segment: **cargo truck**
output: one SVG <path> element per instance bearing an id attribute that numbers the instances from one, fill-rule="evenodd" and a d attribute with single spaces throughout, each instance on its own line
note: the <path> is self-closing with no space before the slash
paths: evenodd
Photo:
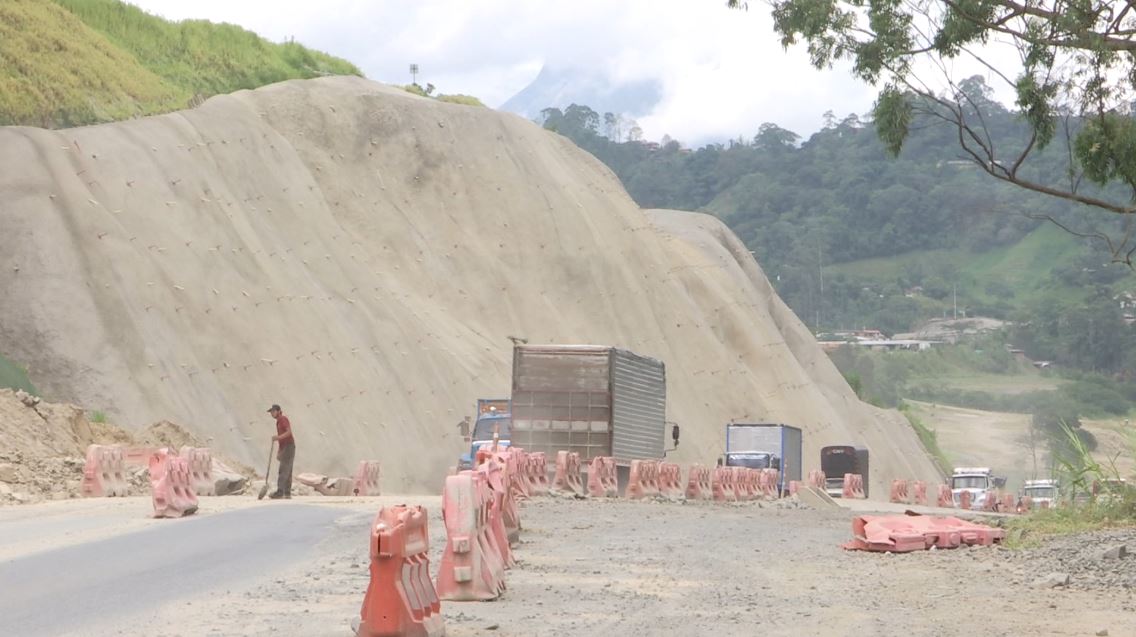
<path id="1" fill-rule="evenodd" d="M 513 355 L 510 443 L 529 452 L 544 452 L 552 462 L 560 450 L 579 453 L 582 463 L 598 456 L 614 456 L 623 484 L 632 459 L 663 459 L 666 433 L 666 376 L 664 362 L 615 347 L 586 345 L 526 345 L 515 345 Z M 672 428 L 672 437 L 677 445 L 678 427 Z"/>
<path id="2" fill-rule="evenodd" d="M 825 491 L 831 497 L 843 497 L 844 474 L 860 474 L 863 478 L 863 488 L 865 497 L 869 497 L 869 450 L 863 447 L 848 445 L 833 445 L 821 448 L 821 469 L 825 476 Z"/>
<path id="3" fill-rule="evenodd" d="M 726 426 L 726 450 L 723 460 L 725 466 L 734 466 L 761 469 L 769 468 L 778 470 L 778 491 L 783 494 L 787 493 L 789 481 L 800 481 L 802 474 L 802 432 L 799 428 L 783 424 L 767 423 L 731 423 Z"/>
<path id="4" fill-rule="evenodd" d="M 472 431 L 470 435 L 470 446 L 469 451 L 461 456 L 458 465 L 459 470 L 472 469 L 474 460 L 478 449 L 493 444 L 495 433 L 498 438 L 498 445 L 501 449 L 510 445 L 510 401 L 506 399 L 477 399 L 478 414 Z"/>

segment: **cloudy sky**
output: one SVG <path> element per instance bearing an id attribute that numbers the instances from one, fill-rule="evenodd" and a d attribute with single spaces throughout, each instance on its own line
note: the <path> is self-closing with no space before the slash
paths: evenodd
<path id="1" fill-rule="evenodd" d="M 655 114 L 638 120 L 649 139 L 668 134 L 689 144 L 753 135 L 762 122 L 772 122 L 806 136 L 819 128 L 823 113 L 831 109 L 838 116 L 869 111 L 875 91 L 857 82 L 841 69 L 822 73 L 810 67 L 803 49 L 784 51 L 774 35 L 766 5 L 755 1 L 748 12 L 726 10 L 724 0 L 577 0 L 560 2 L 511 0 L 419 0 L 415 1 L 311 0 L 129 0 L 147 10 L 171 19 L 199 18 L 236 23 L 276 42 L 288 38 L 354 61 L 369 78 L 385 82 L 409 83 L 408 63 L 420 64 L 419 82 L 433 82 L 441 92 L 472 94 L 494 108 L 525 87 L 545 64 L 599 69 L 613 78 L 654 78 L 661 83 L 665 95 Z"/>

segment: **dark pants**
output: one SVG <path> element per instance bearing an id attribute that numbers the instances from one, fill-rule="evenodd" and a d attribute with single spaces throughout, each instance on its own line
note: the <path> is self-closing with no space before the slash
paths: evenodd
<path id="1" fill-rule="evenodd" d="M 278 479 L 278 484 L 277 491 L 282 494 L 290 494 L 292 481 L 293 464 L 295 456 L 295 445 L 291 444 L 280 448 L 278 456 L 279 460 Z"/>

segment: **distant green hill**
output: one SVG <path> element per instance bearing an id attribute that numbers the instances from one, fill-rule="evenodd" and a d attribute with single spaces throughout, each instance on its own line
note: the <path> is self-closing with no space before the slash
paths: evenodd
<path id="1" fill-rule="evenodd" d="M 235 25 L 196 21 L 170 22 L 117 0 L 3 0 L 0 4 L 0 125 L 30 125 L 51 128 L 93 124 L 170 111 L 189 106 L 193 100 L 290 79 L 362 73 L 348 62 L 294 43 L 274 44 Z"/>

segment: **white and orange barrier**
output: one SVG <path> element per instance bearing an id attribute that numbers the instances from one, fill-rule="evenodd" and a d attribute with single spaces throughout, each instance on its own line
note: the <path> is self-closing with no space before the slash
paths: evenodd
<path id="1" fill-rule="evenodd" d="M 905 480 L 897 479 L 892 481 L 889 496 L 889 501 L 893 503 L 909 504 L 908 482 Z"/>
<path id="2" fill-rule="evenodd" d="M 737 496 L 734 484 L 732 468 L 718 466 L 714 468 L 711 476 L 712 486 L 712 494 L 713 500 L 718 502 L 729 501 L 737 501 Z"/>
<path id="3" fill-rule="evenodd" d="M 191 486 L 197 496 L 212 496 L 216 494 L 216 489 L 212 471 L 212 458 L 210 448 L 198 448 L 182 446 L 178 454 L 186 460 L 189 468 Z"/>
<path id="4" fill-rule="evenodd" d="M 360 461 L 354 477 L 354 485 L 353 489 L 354 495 L 361 496 L 376 496 L 380 495 L 380 463 L 377 461 Z"/>
<path id="5" fill-rule="evenodd" d="M 149 469 L 154 517 L 178 518 L 196 513 L 198 507 L 198 499 L 191 483 L 189 464 L 186 459 L 172 453 L 163 447 L 150 456 Z"/>
<path id="6" fill-rule="evenodd" d="M 596 456 L 592 461 L 589 467 L 588 478 L 588 494 L 592 497 L 618 497 L 618 487 L 615 458 L 611 457 Z"/>
<path id="7" fill-rule="evenodd" d="M 863 489 L 863 478 L 861 474 L 855 474 L 847 473 L 844 478 L 842 497 L 849 499 L 853 498 L 864 499 L 866 496 Z"/>
<path id="8" fill-rule="evenodd" d="M 514 481 L 513 472 L 518 469 L 517 456 L 509 452 L 502 452 L 498 451 L 482 463 L 476 470 L 484 475 L 494 495 L 494 505 L 499 508 L 501 522 L 503 526 L 506 542 L 510 544 L 518 541 L 521 528 L 520 516 L 517 502 L 517 494 L 514 488 Z"/>
<path id="9" fill-rule="evenodd" d="M 807 484 L 811 487 L 823 491 L 826 489 L 826 476 L 824 472 L 819 470 L 813 470 L 808 473 L 807 478 Z"/>
<path id="10" fill-rule="evenodd" d="M 684 490 L 681 479 L 681 467 L 674 463 L 660 462 L 658 465 L 658 485 L 659 495 L 672 499 L 682 498 L 684 495 Z"/>
<path id="11" fill-rule="evenodd" d="M 686 490 L 684 494 L 687 500 L 707 500 L 712 499 L 713 495 L 711 480 L 711 473 L 710 469 L 701 465 L 693 464 L 688 471 L 688 478 Z"/>
<path id="12" fill-rule="evenodd" d="M 81 490 L 83 497 L 111 497 L 127 495 L 128 485 L 126 474 L 126 465 L 123 449 L 119 447 L 92 444 L 88 447 L 86 455 Z"/>
<path id="13" fill-rule="evenodd" d="M 505 591 L 505 574 L 506 562 L 498 539 L 493 531 L 491 522 L 494 497 L 485 480 L 484 474 L 476 471 L 463 471 L 456 475 L 447 477 L 443 493 L 443 518 L 446 528 L 446 544 L 439 570 L 437 592 L 441 599 L 455 601 L 483 601 L 495 599 Z"/>
<path id="14" fill-rule="evenodd" d="M 961 491 L 959 497 L 959 503 L 958 508 L 965 510 L 970 510 L 972 507 L 972 497 L 970 491 Z"/>
<path id="15" fill-rule="evenodd" d="M 778 499 L 780 496 L 780 487 L 778 483 L 780 476 L 778 469 L 759 469 L 761 470 L 754 470 L 759 472 L 760 495 L 766 499 Z"/>
<path id="16" fill-rule="evenodd" d="M 659 467 L 661 463 L 655 460 L 632 460 L 626 492 L 627 499 L 641 499 L 659 495 Z"/>
<path id="17" fill-rule="evenodd" d="M 538 495 L 546 495 L 550 488 L 547 471 L 547 462 L 545 452 L 535 452 L 527 454 L 527 467 L 528 479 L 530 483 L 530 494 L 535 496 Z"/>
<path id="18" fill-rule="evenodd" d="M 913 501 L 915 505 L 925 506 L 928 504 L 927 493 L 927 486 L 925 482 L 921 481 L 915 481 L 913 484 Z"/>
<path id="19" fill-rule="evenodd" d="M 936 505 L 941 508 L 954 508 L 955 505 L 950 487 L 945 484 L 940 484 L 938 487 Z"/>
<path id="20" fill-rule="evenodd" d="M 579 453 L 562 451 L 558 451 L 555 478 L 552 486 L 552 490 L 571 493 L 583 496 L 585 492 L 581 476 L 581 466 Z"/>
<path id="21" fill-rule="evenodd" d="M 425 508 L 400 506 L 382 508 L 371 525 L 370 540 L 370 579 L 360 613 L 360 620 L 355 628 L 356 637 L 442 637 L 445 631 L 439 598 L 429 575 L 429 544 L 428 521 Z"/>

